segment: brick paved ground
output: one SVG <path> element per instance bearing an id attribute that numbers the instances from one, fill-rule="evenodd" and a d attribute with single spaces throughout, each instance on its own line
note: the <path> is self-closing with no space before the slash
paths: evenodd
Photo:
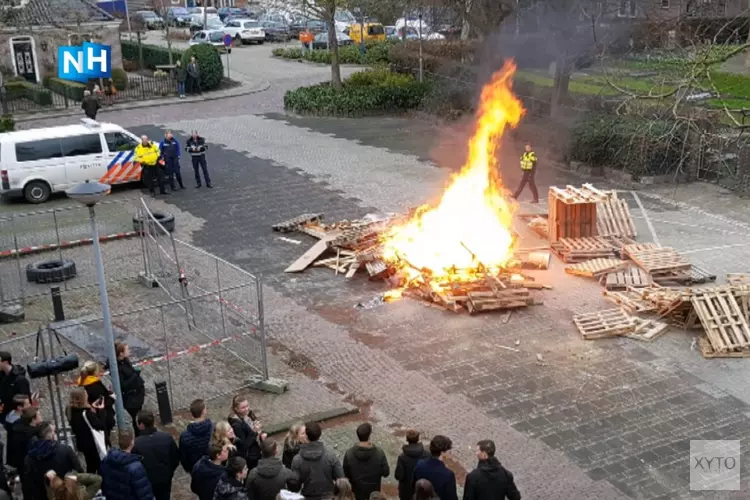
<path id="1" fill-rule="evenodd" d="M 687 447 L 690 439 L 741 438 L 747 429 L 750 398 L 745 360 L 704 361 L 690 347 L 692 336 L 676 331 L 648 347 L 624 339 L 583 344 L 569 322 L 573 313 L 603 307 L 598 288 L 585 280 L 564 277 L 559 265 L 538 277 L 556 288 L 543 294 L 545 305 L 514 314 L 506 325 L 493 316 L 470 317 L 447 314 L 404 301 L 369 310 L 356 310 L 353 305 L 373 298 L 383 287 L 360 278 L 348 282 L 321 268 L 290 277 L 281 271 L 305 249 L 279 241 L 269 228 L 272 223 L 311 210 L 325 211 L 330 220 L 421 203 L 439 194 L 450 169 L 460 164 L 464 124 L 439 132 L 424 122 L 403 119 L 337 120 L 280 119 L 280 115 L 251 116 L 278 110 L 280 94 L 269 93 L 240 101 L 226 101 L 203 120 L 185 120 L 181 110 L 165 108 L 163 117 L 122 113 L 122 124 L 157 123 L 185 133 L 197 126 L 210 142 L 227 146 L 213 149 L 209 160 L 217 187 L 213 192 L 190 190 L 166 201 L 183 212 L 180 220 L 201 227 L 189 235 L 192 242 L 263 276 L 269 333 L 283 358 L 315 381 L 353 401 L 366 401 L 383 426 L 414 426 L 427 434 L 446 433 L 455 439 L 457 466 L 468 470 L 474 463 L 471 447 L 479 438 L 492 437 L 498 442 L 500 458 L 515 472 L 523 494 L 529 498 L 625 498 L 652 499 L 695 498 L 687 492 Z M 634 197 L 629 197 L 643 241 L 651 240 L 650 220 L 660 243 L 690 250 L 691 259 L 719 274 L 743 269 L 750 230 L 748 204 L 709 186 L 701 185 L 678 189 L 676 198 L 688 205 L 674 204 L 672 189 L 652 188 L 638 192 L 646 210 L 640 214 Z M 503 172 L 510 186 L 517 182 L 516 144 L 508 144 Z M 544 168 L 539 184 L 580 182 L 574 175 Z M 701 494 L 700 498 L 746 498 L 747 482 L 743 494 Z M 436 151 L 435 138 L 451 134 L 454 140 Z M 535 237 L 519 227 L 525 246 L 539 243 Z M 276 92 L 296 78 L 291 70 L 288 80 L 280 80 Z M 157 135 L 158 130 L 146 127 L 132 130 Z M 501 348 L 519 342 L 518 353 Z M 437 169 L 424 159 L 448 169 Z"/>

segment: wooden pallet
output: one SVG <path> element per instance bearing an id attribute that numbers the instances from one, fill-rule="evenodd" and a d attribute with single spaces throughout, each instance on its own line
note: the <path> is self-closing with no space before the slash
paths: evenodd
<path id="1" fill-rule="evenodd" d="M 673 248 L 661 248 L 647 249 L 640 251 L 632 252 L 628 252 L 630 258 L 642 269 L 653 276 L 657 274 L 668 274 L 677 271 L 689 271 L 692 267 L 690 263 L 676 251 Z"/>
<path id="2" fill-rule="evenodd" d="M 597 189 L 592 184 L 584 184 L 581 188 L 577 188 L 568 184 L 565 188 L 550 187 L 549 192 L 550 195 L 566 204 L 583 204 L 596 203 L 604 201 L 608 198 L 608 193 Z"/>
<path id="3" fill-rule="evenodd" d="M 750 328 L 743 312 L 734 295 L 731 287 L 716 287 L 716 288 L 696 291 L 692 297 L 691 302 L 714 350 L 720 353 L 725 353 L 731 351 L 736 351 L 750 348 Z"/>
<path id="4" fill-rule="evenodd" d="M 635 330 L 631 333 L 626 334 L 625 337 L 645 342 L 652 342 L 668 331 L 669 325 L 660 321 L 635 318 L 635 324 L 636 322 Z"/>
<path id="5" fill-rule="evenodd" d="M 594 259 L 570 265 L 565 267 L 565 272 L 572 275 L 587 277 L 595 277 L 597 278 L 608 273 L 613 272 L 628 266 L 628 262 L 617 259 L 606 258 L 604 259 Z"/>
<path id="6" fill-rule="evenodd" d="M 590 340 L 618 336 L 632 333 L 635 329 L 635 321 L 621 309 L 618 308 L 590 313 L 580 314 L 574 316 L 573 321 L 584 339 Z"/>
<path id="7" fill-rule="evenodd" d="M 615 252 L 615 248 L 605 238 L 593 237 L 588 237 L 584 238 L 563 238 L 556 242 L 549 244 L 552 251 L 562 260 L 567 263 L 574 263 L 599 258 L 614 258 Z"/>
<path id="8" fill-rule="evenodd" d="M 714 349 L 707 337 L 701 336 L 698 340 L 698 345 L 702 356 L 707 359 L 720 358 L 745 358 L 750 357 L 750 350 L 746 350 L 723 352 L 719 352 Z"/>
<path id="9" fill-rule="evenodd" d="M 658 244 L 647 242 L 645 243 L 634 243 L 626 245 L 622 248 L 623 257 L 631 258 L 632 254 L 648 250 L 656 249 L 660 248 Z"/>
<path id="10" fill-rule="evenodd" d="M 647 313 L 655 312 L 657 308 L 652 302 L 643 299 L 640 293 L 632 291 L 608 291 L 606 289 L 603 293 L 604 299 L 624 309 L 629 313 L 633 315 Z"/>
<path id="11" fill-rule="evenodd" d="M 309 213 L 307 214 L 303 214 L 288 220 L 272 225 L 272 229 L 275 231 L 284 233 L 296 231 L 299 227 L 312 222 L 320 222 L 323 217 L 324 213 Z"/>
<path id="12" fill-rule="evenodd" d="M 659 285 L 668 286 L 680 286 L 716 282 L 717 276 L 698 266 L 692 265 L 690 269 L 686 271 L 674 271 L 662 273 L 657 273 L 653 277 L 653 281 Z"/>
<path id="13" fill-rule="evenodd" d="M 617 193 L 612 191 L 606 200 L 597 203 L 597 231 L 599 236 L 619 236 L 629 238 L 636 238 L 637 234 L 629 208 L 626 200 L 618 198 Z"/>
<path id="14" fill-rule="evenodd" d="M 726 275 L 727 279 L 727 282 L 731 285 L 746 286 L 750 286 L 750 273 L 730 273 Z"/>
<path id="15" fill-rule="evenodd" d="M 636 288 L 648 287 L 652 285 L 653 281 L 650 275 L 638 267 L 630 267 L 625 269 L 610 273 L 604 278 L 604 285 L 607 290 L 625 290 L 631 287 Z"/>
<path id="16" fill-rule="evenodd" d="M 530 229 L 546 240 L 549 236 L 549 230 L 548 213 L 523 213 L 521 214 L 517 214 L 517 217 L 526 223 Z"/>

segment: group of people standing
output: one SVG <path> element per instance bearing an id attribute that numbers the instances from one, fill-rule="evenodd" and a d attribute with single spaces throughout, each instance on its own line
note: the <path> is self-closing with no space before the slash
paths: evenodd
<path id="1" fill-rule="evenodd" d="M 185 189 L 181 173 L 180 159 L 181 155 L 181 147 L 179 142 L 174 136 L 171 130 L 167 130 L 163 140 L 157 144 L 152 141 L 145 134 L 141 138 L 141 143 L 136 146 L 134 153 L 135 161 L 142 165 L 142 181 L 152 196 L 155 196 L 157 186 L 161 195 L 170 194 L 178 188 Z M 208 171 L 206 159 L 206 154 L 208 147 L 204 138 L 199 135 L 197 131 L 193 131 L 190 137 L 186 142 L 185 150 L 190 155 L 195 176 L 196 188 L 201 188 L 203 184 L 201 177 L 201 171 L 207 188 L 213 188 Z M 165 190 L 169 185 L 170 191 Z"/>
<path id="2" fill-rule="evenodd" d="M 175 65 L 175 76 L 177 80 L 178 88 L 178 94 L 180 98 L 184 98 L 186 93 L 193 94 L 202 94 L 200 79 L 201 78 L 200 69 L 195 56 L 191 56 L 189 63 L 184 67 L 179 59 Z"/>

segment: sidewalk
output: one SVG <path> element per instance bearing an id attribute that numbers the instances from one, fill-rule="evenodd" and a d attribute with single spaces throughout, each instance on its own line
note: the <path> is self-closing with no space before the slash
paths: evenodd
<path id="1" fill-rule="evenodd" d="M 242 84 L 228 89 L 209 92 L 199 96 L 188 96 L 181 99 L 175 96 L 138 101 L 130 101 L 102 107 L 98 114 L 106 114 L 112 112 L 142 108 L 156 107 L 168 105 L 177 105 L 185 103 L 218 100 L 253 94 L 267 90 L 272 85 L 268 82 L 263 80 L 250 79 L 240 73 L 230 75 Z M 50 112 L 41 111 L 33 113 L 13 115 L 16 123 L 33 121 L 37 120 L 82 115 L 82 110 L 75 106 L 63 110 Z"/>

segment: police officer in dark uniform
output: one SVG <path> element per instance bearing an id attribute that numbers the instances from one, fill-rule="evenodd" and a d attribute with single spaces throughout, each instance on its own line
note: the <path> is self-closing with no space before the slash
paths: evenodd
<path id="1" fill-rule="evenodd" d="M 197 131 L 193 131 L 191 136 L 186 143 L 186 151 L 190 154 L 194 171 L 196 184 L 196 188 L 200 188 L 202 186 L 200 172 L 202 170 L 203 176 L 207 187 L 212 188 L 210 177 L 208 171 L 206 160 L 206 152 L 208 148 L 204 138 L 200 136 Z"/>
<path id="2" fill-rule="evenodd" d="M 167 178 L 172 191 L 176 190 L 175 183 L 175 179 L 181 189 L 185 189 L 181 176 L 179 160 L 181 153 L 181 149 L 178 141 L 173 135 L 171 130 L 167 130 L 164 137 L 159 146 L 162 157 L 165 163 Z"/>

